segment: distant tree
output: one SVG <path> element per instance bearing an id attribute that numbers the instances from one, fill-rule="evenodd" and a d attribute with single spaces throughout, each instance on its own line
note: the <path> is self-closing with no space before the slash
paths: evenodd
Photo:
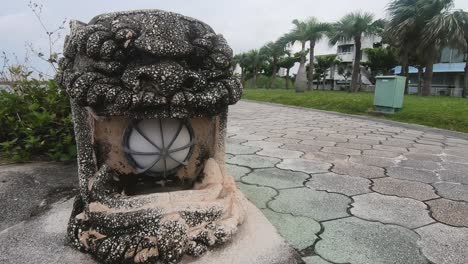
<path id="1" fill-rule="evenodd" d="M 338 66 L 337 73 L 343 77 L 345 81 L 346 85 L 345 84 L 346 90 L 350 91 L 348 84 L 348 80 L 352 75 L 352 68 L 351 68 L 346 64 L 339 64 Z"/>
<path id="2" fill-rule="evenodd" d="M 286 89 L 289 89 L 290 71 L 290 70 L 295 64 L 296 63 L 300 61 L 300 56 L 291 56 L 288 52 L 286 57 L 281 58 L 278 64 L 279 67 L 287 69 L 286 70 L 286 74 L 285 78 L 286 84 Z"/>
<path id="3" fill-rule="evenodd" d="M 362 64 L 370 68 L 373 77 L 384 74 L 388 74 L 391 70 L 393 68 L 398 64 L 397 59 L 395 55 L 395 51 L 389 47 L 385 48 L 382 47 L 378 48 L 372 48 L 364 49 L 368 57 L 368 61 Z"/>
<path id="4" fill-rule="evenodd" d="M 290 32 L 284 35 L 281 39 L 282 42 L 293 44 L 300 41 L 301 46 L 301 50 L 298 54 L 300 55 L 299 68 L 297 73 L 295 79 L 294 85 L 296 92 L 304 92 L 307 87 L 307 75 L 305 66 L 306 62 L 306 56 L 308 52 L 306 49 L 306 43 L 308 40 L 306 23 L 300 22 L 297 19 L 292 22 L 296 27 Z"/>
<path id="5" fill-rule="evenodd" d="M 238 63 L 241 69 L 241 75 L 240 77 L 242 85 L 245 86 L 246 75 L 249 67 L 250 66 L 249 64 L 248 57 L 247 53 L 239 53 L 241 54 L 236 54 L 233 59 L 234 68 L 234 70 Z"/>
<path id="6" fill-rule="evenodd" d="M 267 58 L 265 54 L 256 49 L 254 49 L 249 51 L 246 54 L 246 63 L 251 66 L 249 66 L 251 70 L 252 74 L 252 84 L 253 88 L 257 88 L 257 77 L 262 66 Z"/>
<path id="7" fill-rule="evenodd" d="M 386 30 L 386 35 L 390 37 L 393 43 L 400 51 L 400 56 L 402 59 L 403 69 L 406 73 L 409 65 L 409 58 L 411 54 L 418 50 L 421 55 L 425 65 L 424 80 L 421 94 L 425 96 L 430 95 L 433 75 L 433 66 L 439 56 L 441 49 L 447 44 L 450 37 L 447 33 L 457 31 L 454 24 L 444 14 L 450 11 L 454 4 L 454 0 L 393 0 L 389 5 L 387 10 L 390 17 Z"/>
<path id="8" fill-rule="evenodd" d="M 337 56 L 336 54 L 332 54 L 330 55 L 326 55 L 316 56 L 315 70 L 316 74 L 317 82 L 317 87 L 321 79 L 322 81 L 322 89 L 325 89 L 325 83 L 327 74 L 333 66 L 340 63 L 340 62 L 341 61 L 337 60 Z"/>
<path id="9" fill-rule="evenodd" d="M 275 80 L 277 72 L 278 72 L 278 63 L 281 57 L 285 55 L 286 53 L 286 44 L 282 39 L 276 40 L 278 41 L 268 43 L 261 48 L 261 52 L 267 56 L 269 60 L 268 67 L 270 78 L 270 80 L 267 88 L 271 88 Z"/>
<path id="10" fill-rule="evenodd" d="M 340 41 L 346 42 L 347 41 L 354 40 L 355 53 L 353 67 L 351 86 L 351 90 L 354 92 L 358 91 L 358 81 L 360 70 L 360 65 L 362 53 L 361 49 L 362 45 L 362 37 L 368 35 L 373 35 L 381 32 L 383 25 L 383 20 L 378 20 L 374 21 L 372 13 L 353 12 L 346 15 L 339 21 L 334 24 L 332 29 L 329 33 L 329 42 L 333 45 Z"/>

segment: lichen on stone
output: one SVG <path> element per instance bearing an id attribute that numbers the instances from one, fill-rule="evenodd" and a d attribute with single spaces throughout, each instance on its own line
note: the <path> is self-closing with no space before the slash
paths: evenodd
<path id="1" fill-rule="evenodd" d="M 186 117 L 220 113 L 228 105 L 236 103 L 240 98 L 242 91 L 241 83 L 232 73 L 232 51 L 222 35 L 217 34 L 207 25 L 200 21 L 174 13 L 157 10 L 111 13 L 97 16 L 87 24 L 76 21 L 72 22 L 71 34 L 67 37 L 64 49 L 64 57 L 60 62 L 59 72 L 56 78 L 59 84 L 78 105 L 91 107 L 97 114 L 111 116 L 115 115 L 140 116 L 143 112 L 146 117 Z"/>

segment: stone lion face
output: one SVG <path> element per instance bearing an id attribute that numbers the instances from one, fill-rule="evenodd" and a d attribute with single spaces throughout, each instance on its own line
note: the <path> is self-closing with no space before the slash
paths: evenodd
<path id="1" fill-rule="evenodd" d="M 227 106 L 240 100 L 242 88 L 238 79 L 231 75 L 232 51 L 222 36 L 217 34 L 207 25 L 197 20 L 172 13 L 156 10 L 147 10 L 106 14 L 95 17 L 89 23 L 73 22 L 71 33 L 66 42 L 58 74 L 56 79 L 71 99 L 78 151 L 80 193 L 76 199 L 68 230 L 72 245 L 90 253 L 103 263 L 175 263 L 185 254 L 200 256 L 211 246 L 225 242 L 234 234 L 243 217 L 243 210 L 239 206 L 242 197 L 238 192 L 232 178 L 227 175 L 224 162 L 224 146 Z"/>

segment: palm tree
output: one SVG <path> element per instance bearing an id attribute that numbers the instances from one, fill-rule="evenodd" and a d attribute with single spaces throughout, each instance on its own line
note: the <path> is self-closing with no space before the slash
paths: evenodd
<path id="1" fill-rule="evenodd" d="M 246 62 L 249 66 L 251 68 L 253 77 L 252 78 L 252 82 L 253 88 L 257 88 L 257 77 L 260 69 L 263 63 L 265 62 L 266 58 L 265 54 L 256 49 L 255 49 L 248 51 L 246 54 Z"/>
<path id="2" fill-rule="evenodd" d="M 245 86 L 245 78 L 247 70 L 249 66 L 249 62 L 247 58 L 249 56 L 245 53 L 242 53 L 235 55 L 233 59 L 234 69 L 238 63 L 241 68 L 241 77 L 240 75 L 242 85 Z"/>
<path id="3" fill-rule="evenodd" d="M 308 89 L 310 90 L 313 82 L 314 70 L 315 45 L 324 37 L 326 32 L 330 31 L 331 25 L 327 23 L 323 23 L 319 22 L 316 18 L 312 17 L 305 22 L 306 26 L 306 35 L 309 42 L 309 60 L 310 64 L 308 78 Z"/>
<path id="4" fill-rule="evenodd" d="M 346 15 L 339 21 L 334 24 L 332 29 L 329 33 L 329 41 L 331 45 L 335 45 L 338 41 L 345 42 L 353 40 L 354 42 L 355 50 L 353 67 L 351 85 L 351 90 L 355 92 L 358 90 L 358 79 L 360 71 L 360 65 L 362 53 L 361 49 L 362 45 L 362 36 L 377 34 L 382 26 L 382 21 L 380 20 L 374 21 L 372 13 L 353 12 Z"/>
<path id="5" fill-rule="evenodd" d="M 422 95 L 426 96 L 430 95 L 431 91 L 433 72 L 433 65 L 436 61 L 443 45 L 447 43 L 447 39 L 441 33 L 436 35 L 432 34 L 428 24 L 432 21 L 432 29 L 437 28 L 436 22 L 440 25 L 446 25 L 442 16 L 436 21 L 432 19 L 450 10 L 453 6 L 453 0 L 394 0 L 389 4 L 388 11 L 390 18 L 386 31 L 387 35 L 391 36 L 401 52 L 402 63 L 404 68 L 408 68 L 408 60 L 411 53 L 417 52 L 423 55 L 422 59 L 425 66 L 424 78 L 422 90 Z M 425 35 L 429 33 L 429 36 Z"/>
<path id="6" fill-rule="evenodd" d="M 446 11 L 434 17 L 428 22 L 426 27 L 423 32 L 423 45 L 433 45 L 442 46 L 449 45 L 456 48 L 465 54 L 465 62 L 468 57 L 468 13 L 462 10 L 458 10 L 453 12 L 449 11 Z M 465 63 L 464 86 L 462 94 L 464 98 L 468 98 L 468 63 Z"/>
<path id="7" fill-rule="evenodd" d="M 306 42 L 308 41 L 307 32 L 307 28 L 306 23 L 298 21 L 296 18 L 292 23 L 295 25 L 295 28 L 290 32 L 283 36 L 280 41 L 287 43 L 293 44 L 300 41 L 301 46 L 299 66 L 298 73 L 297 73 L 294 85 L 296 92 L 304 92 L 307 86 L 307 82 L 306 65 L 305 67 L 306 60 L 306 56 L 308 52 L 306 49 Z"/>
<path id="8" fill-rule="evenodd" d="M 272 88 L 272 86 L 275 80 L 277 72 L 278 72 L 278 63 L 281 57 L 285 54 L 286 54 L 286 45 L 287 44 L 282 41 L 278 40 L 277 41 L 268 43 L 261 48 L 261 52 L 271 59 L 270 60 L 270 61 L 272 69 L 272 73 L 269 81 L 268 88 Z"/>

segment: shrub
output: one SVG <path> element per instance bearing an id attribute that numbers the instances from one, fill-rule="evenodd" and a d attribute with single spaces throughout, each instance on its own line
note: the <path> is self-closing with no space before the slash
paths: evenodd
<path id="1" fill-rule="evenodd" d="M 76 150 L 73 132 L 73 126 L 69 102 L 63 91 L 59 89 L 54 81 L 47 82 L 35 80 L 21 81 L 16 93 L 9 93 L 5 91 L 0 91 L 0 149 L 3 157 L 10 159 L 16 162 L 21 162 L 35 159 L 61 161 L 74 159 L 76 155 Z"/>
<path id="2" fill-rule="evenodd" d="M 270 81 L 270 77 L 268 76 L 258 74 L 257 79 L 257 88 L 268 88 L 269 83 Z M 272 86 L 272 89 L 285 89 L 286 85 L 286 83 L 285 78 L 276 76 L 275 81 Z M 252 79 L 248 79 L 245 84 L 244 88 L 249 89 L 253 88 Z M 293 89 L 292 77 L 289 81 L 290 83 L 289 89 Z"/>

